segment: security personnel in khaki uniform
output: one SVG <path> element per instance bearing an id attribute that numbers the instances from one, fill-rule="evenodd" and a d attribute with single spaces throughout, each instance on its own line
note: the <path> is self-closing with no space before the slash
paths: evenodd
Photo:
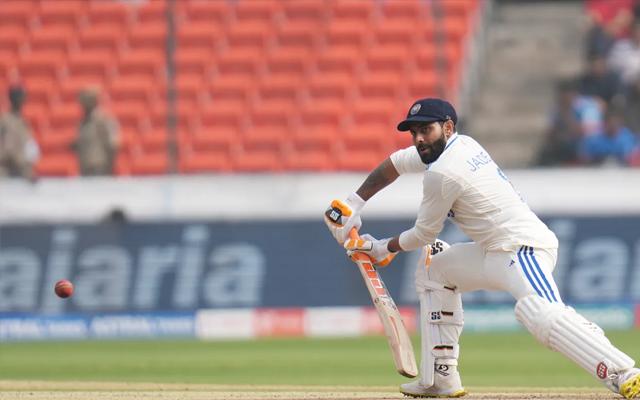
<path id="1" fill-rule="evenodd" d="M 98 90 L 93 88 L 88 88 L 81 91 L 79 95 L 79 101 L 83 109 L 84 113 L 83 117 L 78 128 L 78 135 L 73 145 L 78 158 L 80 173 L 85 176 L 106 175 L 112 174 L 114 161 L 118 145 L 118 131 L 116 122 L 104 114 L 98 107 Z"/>
<path id="2" fill-rule="evenodd" d="M 21 114 L 22 106 L 27 95 L 21 86 L 11 86 L 8 91 L 8 95 L 12 109 L 0 118 L 0 177 L 5 176 L 22 177 L 28 179 L 33 179 L 33 165 L 39 157 L 39 149 L 35 141 L 32 136 L 30 126 Z"/>

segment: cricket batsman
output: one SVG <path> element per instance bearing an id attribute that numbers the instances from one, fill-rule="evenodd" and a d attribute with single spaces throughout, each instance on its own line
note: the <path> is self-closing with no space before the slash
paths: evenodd
<path id="1" fill-rule="evenodd" d="M 634 367 L 635 362 L 611 343 L 600 328 L 564 304 L 552 275 L 556 263 L 558 243 L 556 236 L 530 209 L 486 150 L 472 138 L 456 132 L 457 115 L 452 105 L 442 99 L 428 98 L 416 101 L 409 109 L 406 119 L 398 124 L 397 129 L 412 134 L 413 146 L 394 152 L 367 176 L 363 184 L 340 204 L 343 217 L 337 223 L 325 217 L 325 221 L 336 240 L 350 252 L 363 252 L 370 256 L 374 264 L 388 263 L 397 252 L 422 249 L 422 256 L 416 272 L 416 288 L 420 301 L 422 348 L 419 380 L 399 386 L 402 393 L 414 397 L 460 397 L 466 394 L 458 371 L 459 339 L 464 324 L 461 293 L 477 290 L 501 290 L 510 293 L 516 300 L 515 317 L 543 345 L 566 356 L 612 391 L 628 399 L 640 398 L 640 369 Z M 349 230 L 361 227 L 360 213 L 367 200 L 404 173 L 423 172 L 423 196 L 414 226 L 394 237 L 379 240 L 369 235 L 362 235 L 362 240 L 349 240 Z M 446 217 L 452 219 L 474 242 L 434 247 Z M 437 253 L 437 247 L 446 248 Z"/>

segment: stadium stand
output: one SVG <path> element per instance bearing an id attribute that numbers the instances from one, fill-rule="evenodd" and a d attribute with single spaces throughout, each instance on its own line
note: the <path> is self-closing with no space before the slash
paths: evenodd
<path id="1" fill-rule="evenodd" d="M 393 149 L 408 144 L 408 137 L 394 137 L 395 125 L 413 99 L 439 94 L 439 81 L 449 84 L 448 97 L 455 98 L 465 64 L 465 46 L 477 23 L 482 1 L 454 0 L 440 1 L 443 22 L 435 24 L 431 2 L 416 0 L 393 1 L 375 0 L 224 1 L 181 0 L 176 2 L 176 84 L 178 104 L 177 165 L 180 173 L 215 172 L 368 170 Z M 29 97 L 24 109 L 44 154 L 36 170 L 43 176 L 77 176 L 77 164 L 68 146 L 74 137 L 79 111 L 76 98 L 79 88 L 92 83 L 104 91 L 105 105 L 118 119 L 123 142 L 116 163 L 116 174 L 164 174 L 168 169 L 167 134 L 166 1 L 160 0 L 137 2 L 94 0 L 86 1 L 4 0 L 0 12 L 0 72 L 2 89 L 15 80 L 25 83 Z M 445 70 L 436 69 L 438 47 L 433 25 L 443 26 Z"/>

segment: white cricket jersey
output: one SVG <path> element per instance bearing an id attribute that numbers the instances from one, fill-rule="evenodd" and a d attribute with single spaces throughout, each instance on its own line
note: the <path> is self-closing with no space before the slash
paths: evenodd
<path id="1" fill-rule="evenodd" d="M 550 249 L 558 247 L 558 241 L 554 233 L 534 214 L 516 191 L 508 179 L 482 146 L 471 137 L 455 133 L 449 139 L 443 152 L 435 162 L 425 166 L 414 146 L 394 152 L 390 157 L 393 164 L 399 174 L 424 171 L 423 188 L 423 197 L 414 228 L 400 234 L 400 245 L 403 250 L 413 250 L 433 242 L 442 229 L 445 218 L 449 217 L 474 241 L 488 250 L 498 250 L 513 251 L 524 245 L 533 247 Z"/>

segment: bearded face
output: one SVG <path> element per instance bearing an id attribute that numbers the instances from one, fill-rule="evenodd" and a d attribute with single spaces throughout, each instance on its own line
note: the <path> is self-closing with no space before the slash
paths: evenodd
<path id="1" fill-rule="evenodd" d="M 433 122 L 429 123 L 416 123 L 410 130 L 412 134 L 414 145 L 423 163 L 429 164 L 437 160 L 444 150 L 446 146 L 447 140 L 444 129 L 443 130 L 444 124 L 440 122 Z"/>

